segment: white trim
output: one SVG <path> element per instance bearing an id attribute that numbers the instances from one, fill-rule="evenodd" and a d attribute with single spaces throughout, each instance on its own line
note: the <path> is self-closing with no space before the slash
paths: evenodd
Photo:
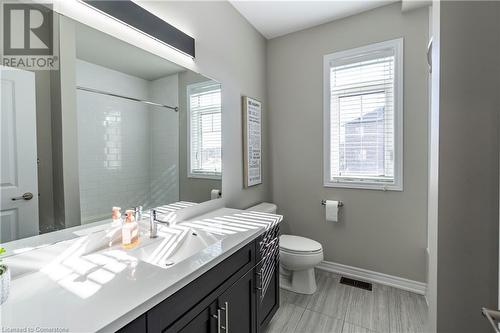
<path id="1" fill-rule="evenodd" d="M 380 190 L 385 191 L 389 190 L 394 191 L 403 191 L 402 186 L 397 186 L 392 183 L 388 183 L 384 184 L 384 183 L 358 182 L 352 181 L 354 182 L 340 181 L 333 181 L 325 180 L 324 187 L 341 188 L 359 189 Z"/>
<path id="2" fill-rule="evenodd" d="M 332 272 L 354 278 L 385 285 L 404 290 L 423 295 L 426 293 L 427 284 L 422 282 L 407 279 L 399 277 L 355 267 L 332 262 L 326 261 L 322 261 L 316 268 L 326 271 Z"/>
<path id="3" fill-rule="evenodd" d="M 330 54 L 324 56 L 323 65 L 323 183 L 324 187 L 353 188 L 362 189 L 403 191 L 403 167 L 404 153 L 403 149 L 404 145 L 403 138 L 404 125 L 403 116 L 403 98 L 404 94 L 403 85 L 403 78 L 404 63 L 403 50 L 404 52 L 403 38 L 399 38 L 390 40 Z M 394 183 L 368 182 L 369 181 L 358 182 L 354 181 L 348 182 L 341 180 L 331 180 L 330 173 L 330 134 L 331 130 L 330 125 L 330 96 L 331 92 L 330 85 L 330 64 L 332 60 L 349 57 L 356 57 L 362 54 L 376 51 L 389 48 L 394 49 L 395 62 L 394 93 L 394 106 L 395 110 L 394 115 L 395 119 L 394 140 L 395 159 L 394 164 Z"/>
<path id="4" fill-rule="evenodd" d="M 190 171 L 192 170 L 188 170 L 188 174 L 187 178 L 204 179 L 221 180 L 222 178 L 222 174 L 220 173 L 212 173 L 214 174 L 206 173 L 194 173 Z"/>

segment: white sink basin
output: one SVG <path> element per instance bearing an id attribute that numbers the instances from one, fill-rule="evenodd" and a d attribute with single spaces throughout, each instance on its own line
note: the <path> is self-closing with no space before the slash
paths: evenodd
<path id="1" fill-rule="evenodd" d="M 96 258 L 103 258 L 102 255 L 113 258 L 112 260 L 123 261 L 128 264 L 132 261 L 140 260 L 164 268 L 168 268 L 208 248 L 226 236 L 218 234 L 213 234 L 195 227 L 179 225 L 169 227 L 158 225 L 158 238 L 149 238 L 149 226 L 148 222 L 141 222 L 140 227 L 140 243 L 133 249 L 123 249 L 116 237 L 120 235 L 120 230 L 111 230 L 107 224 L 96 230 L 91 230 L 77 238 L 30 251 L 4 259 L 5 264 L 9 265 L 13 279 L 23 275 L 40 271 L 47 272 L 53 272 L 55 266 L 58 271 L 69 268 L 74 271 L 77 267 L 83 267 L 82 262 L 90 261 L 89 267 L 97 265 Z M 80 273 L 85 274 L 85 269 L 82 268 Z"/>
<path id="2" fill-rule="evenodd" d="M 171 228 L 165 228 L 159 229 L 158 238 L 152 240 L 148 238 L 144 244 L 141 244 L 135 249 L 128 251 L 128 255 L 135 257 L 142 261 L 164 268 L 169 268 L 190 257 L 206 249 L 224 238 L 224 236 L 209 233 L 205 231 L 179 225 Z"/>

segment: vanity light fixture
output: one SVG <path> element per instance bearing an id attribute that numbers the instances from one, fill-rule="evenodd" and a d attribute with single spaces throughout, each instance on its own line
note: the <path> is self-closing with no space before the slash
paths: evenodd
<path id="1" fill-rule="evenodd" d="M 148 11 L 131 0 L 123 0 L 119 1 L 113 0 L 79 0 L 79 1 L 128 26 L 192 58 L 195 58 L 195 39 L 161 19 L 161 18 Z"/>

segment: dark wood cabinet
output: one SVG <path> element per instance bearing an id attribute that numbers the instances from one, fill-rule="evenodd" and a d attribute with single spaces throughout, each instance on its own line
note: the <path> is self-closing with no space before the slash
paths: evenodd
<path id="1" fill-rule="evenodd" d="M 252 269 L 225 291 L 218 299 L 218 305 L 220 312 L 220 323 L 222 331 L 244 333 L 257 333 L 255 318 L 256 314 L 255 308 L 256 302 L 255 276 L 254 269 Z"/>
<path id="2" fill-rule="evenodd" d="M 271 280 L 269 286 L 262 296 L 262 298 L 256 308 L 257 308 L 256 314 L 260 329 L 265 328 L 270 321 L 273 317 L 279 307 L 280 300 L 279 283 L 279 268 L 277 267 L 272 275 Z M 278 266 L 278 260 L 275 264 Z"/>
<path id="3" fill-rule="evenodd" d="M 203 310 L 210 306 L 217 298 L 255 266 L 255 244 L 252 242 L 241 249 L 201 276 L 147 312 L 147 333 L 160 333 L 166 330 L 170 332 L 177 332 L 188 322 Z"/>
<path id="4" fill-rule="evenodd" d="M 185 333 L 209 333 L 217 331 L 217 321 L 215 317 L 216 309 L 216 301 L 205 307 L 201 311 L 196 307 L 191 311 L 186 314 L 176 321 L 176 323 L 166 330 L 166 333 L 174 332 Z"/>
<path id="5" fill-rule="evenodd" d="M 181 333 L 209 333 L 214 332 L 214 321 L 210 313 L 210 309 L 208 308 L 203 311 L 196 317 L 184 327 L 177 332 Z"/>
<path id="6" fill-rule="evenodd" d="M 278 309 L 279 307 L 279 225 L 268 230 L 256 240 L 257 252 L 256 277 L 257 301 L 256 310 L 256 318 L 258 325 L 258 332 L 263 331 Z"/>
<path id="7" fill-rule="evenodd" d="M 268 285 L 265 292 L 262 291 L 262 278 L 257 273 L 263 268 L 264 258 L 259 252 L 259 247 L 263 243 L 256 240 L 234 253 L 219 264 L 178 291 L 118 331 L 124 333 L 132 332 L 137 333 L 172 333 L 176 332 L 189 333 L 259 333 L 261 329 L 270 319 L 279 305 L 279 285 L 278 266 L 274 270 L 274 275 Z M 267 260 L 266 265 L 278 265 L 278 260 Z"/>
<path id="8" fill-rule="evenodd" d="M 118 333 L 143 333 L 147 332 L 146 319 L 146 314 L 144 314 L 139 317 L 125 326 L 119 330 L 118 329 Z"/>

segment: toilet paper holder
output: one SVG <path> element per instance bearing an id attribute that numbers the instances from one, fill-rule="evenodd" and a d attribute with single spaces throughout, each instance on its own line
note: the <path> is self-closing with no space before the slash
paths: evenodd
<path id="1" fill-rule="evenodd" d="M 344 206 L 344 203 L 342 201 L 338 201 L 338 205 L 337 205 L 339 208 Z M 326 200 L 321 200 L 321 205 L 324 205 L 322 206 L 326 205 Z"/>

